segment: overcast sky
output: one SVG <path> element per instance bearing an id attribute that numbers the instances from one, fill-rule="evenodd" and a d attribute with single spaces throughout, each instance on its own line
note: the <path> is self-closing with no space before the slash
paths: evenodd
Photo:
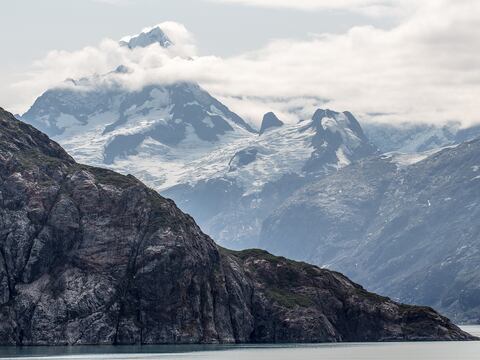
<path id="1" fill-rule="evenodd" d="M 0 60 L 0 105 L 14 112 L 23 113 L 36 97 L 65 78 L 107 72 L 120 63 L 125 63 L 136 71 L 123 82 L 134 89 L 150 82 L 185 80 L 197 81 L 239 113 L 254 122 L 264 111 L 275 110 L 287 119 L 293 109 L 303 108 L 306 115 L 322 100 L 327 101 L 325 105 L 338 110 L 351 110 L 366 120 L 443 122 L 457 119 L 467 124 L 480 121 L 480 1 L 473 0 L 229 0 L 16 0 L 3 3 L 0 18 L 0 34 L 3 51 Z M 176 22 L 180 31 L 179 42 L 185 42 L 186 56 L 195 60 L 178 60 L 178 53 L 168 57 L 157 48 L 130 54 L 116 48 L 113 42 L 126 35 L 138 33 L 142 28 L 167 21 Z"/>

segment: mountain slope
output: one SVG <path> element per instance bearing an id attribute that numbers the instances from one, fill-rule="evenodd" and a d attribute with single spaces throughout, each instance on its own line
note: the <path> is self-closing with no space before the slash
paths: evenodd
<path id="1" fill-rule="evenodd" d="M 349 112 L 341 113 L 323 109 L 318 109 L 311 119 L 302 121 L 296 124 L 285 124 L 280 127 L 271 128 L 259 136 L 226 146 L 194 163 L 194 172 L 187 173 L 181 184 L 162 191 L 165 195 L 174 199 L 184 211 L 192 214 L 199 222 L 205 231 L 216 238 L 223 245 L 238 249 L 258 246 L 258 238 L 263 220 L 297 189 L 309 182 L 324 176 L 364 157 L 370 156 L 376 153 L 376 149 L 365 136 L 357 120 Z"/>
<path id="2" fill-rule="evenodd" d="M 250 125 L 203 89 L 197 84 L 190 82 L 180 82 L 145 85 L 138 89 L 125 84 L 136 71 L 121 64 L 114 70 L 105 74 L 97 74 L 76 80 L 69 79 L 41 95 L 21 119 L 44 132 L 58 142 L 77 160 L 96 166 L 107 166 L 124 173 L 132 173 L 156 188 L 161 189 L 177 184 L 189 163 L 232 142 L 251 137 L 258 134 Z M 159 25 L 137 35 L 125 38 L 119 43 L 133 52 L 143 47 L 159 46 L 158 50 L 164 57 L 177 58 L 176 44 L 167 36 Z"/>
<path id="3" fill-rule="evenodd" d="M 180 212 L 173 202 L 162 197 L 131 176 L 123 176 L 111 171 L 78 164 L 46 136 L 0 109 L 0 190 L 2 194 L 0 208 L 0 343 L 4 345 L 176 343 L 242 342 L 436 340 L 465 340 L 473 338 L 430 309 L 401 305 L 367 292 L 340 274 L 280 258 L 258 250 L 233 252 L 217 247 L 211 239 L 202 233 L 191 217 Z"/>
<path id="4" fill-rule="evenodd" d="M 344 272 L 371 290 L 388 295 L 405 302 L 432 306 L 446 313 L 459 322 L 480 322 L 479 286 L 480 252 L 478 237 L 480 230 L 478 219 L 480 208 L 479 176 L 480 140 L 475 140 L 436 153 L 421 161 L 415 158 L 410 166 L 404 157 L 388 156 L 362 161 L 303 188 L 294 194 L 263 224 L 260 246 L 278 254 L 285 254 Z"/>
<path id="5" fill-rule="evenodd" d="M 68 88 L 53 89 L 45 92 L 21 119 L 45 132 L 59 142 L 77 159 L 93 165 L 108 165 L 112 168 L 136 174 L 149 180 L 159 174 L 180 167 L 185 163 L 238 138 L 243 138 L 255 133 L 253 129 L 238 116 L 211 96 L 197 85 L 189 83 L 180 83 L 162 86 L 156 85 L 148 86 L 138 91 L 131 91 L 118 86 L 99 87 L 91 85 L 92 79 L 82 79 Z M 176 173 L 172 173 L 172 178 L 157 177 L 152 185 L 160 187 L 176 181 Z M 152 163 L 171 165 L 157 170 Z M 86 85 L 89 90 L 82 90 Z"/>
<path id="6" fill-rule="evenodd" d="M 53 136 L 75 159 L 96 166 L 106 166 L 119 172 L 132 174 L 176 201 L 182 209 L 195 217 L 206 232 L 217 238 L 221 244 L 239 249 L 257 245 L 261 223 L 288 195 L 308 181 L 336 170 L 362 158 L 376 153 L 376 148 L 369 142 L 357 120 L 348 112 L 343 113 L 320 109 L 310 119 L 294 124 L 282 124 L 272 113 L 267 115 L 260 135 L 234 113 L 195 84 L 183 83 L 161 86 L 153 85 L 136 92 L 113 86 L 94 86 L 97 81 L 95 77 L 75 81 L 70 88 L 51 89 L 40 97 L 22 119 Z M 129 69 L 119 68 L 116 72 L 121 74 Z"/>

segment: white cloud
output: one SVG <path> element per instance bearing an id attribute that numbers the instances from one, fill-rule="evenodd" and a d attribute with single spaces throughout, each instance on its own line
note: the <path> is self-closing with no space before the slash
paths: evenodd
<path id="1" fill-rule="evenodd" d="M 50 87 L 59 86 L 65 79 L 72 78 L 76 79 L 89 76 L 93 74 L 102 74 L 109 73 L 120 65 L 124 65 L 134 70 L 131 74 L 122 77 L 118 75 L 119 81 L 132 88 L 138 88 L 142 86 L 142 82 L 147 82 L 149 75 L 155 73 L 153 81 L 174 81 L 178 76 L 175 71 L 168 73 L 172 67 L 166 64 L 188 63 L 187 59 L 194 57 L 196 53 L 196 49 L 193 36 L 186 29 L 183 25 L 173 22 L 166 22 L 158 24 L 175 45 L 165 49 L 156 44 L 145 48 L 136 48 L 132 50 L 125 46 L 121 46 L 117 40 L 107 39 L 102 40 L 97 46 L 89 46 L 76 51 L 52 50 L 44 58 L 34 62 L 29 73 L 24 74 L 24 79 L 12 85 L 13 90 L 19 95 L 19 104 L 31 105 L 32 99 Z M 148 27 L 141 31 L 149 31 Z M 108 78 L 113 81 L 115 76 Z"/>
<path id="2" fill-rule="evenodd" d="M 281 8 L 294 9 L 306 11 L 317 10 L 343 10 L 361 12 L 373 15 L 396 14 L 401 14 L 415 2 L 411 0 L 325 0 L 242 0 L 209 0 L 212 2 L 231 4 L 236 4 L 259 7 L 272 8 Z"/>
<path id="3" fill-rule="evenodd" d="M 68 77 L 80 77 L 95 73 L 106 73 L 122 63 L 132 69 L 131 73 L 112 75 L 110 79 L 132 89 L 140 88 L 146 84 L 190 80 L 198 82 L 242 115 L 254 120 L 260 119 L 263 113 L 270 110 L 278 111 L 284 119 L 292 121 L 312 113 L 315 107 L 320 105 L 339 110 L 350 110 L 366 121 L 371 120 L 394 122 L 410 121 L 439 122 L 459 120 L 466 124 L 480 121 L 480 51 L 480 2 L 473 0 L 423 0 L 413 14 L 394 29 L 384 30 L 371 27 L 356 27 L 341 35 L 321 34 L 300 42 L 288 39 L 275 41 L 258 50 L 234 57 L 196 56 L 191 35 L 183 33 L 186 44 L 179 44 L 177 50 L 168 51 L 157 46 L 132 51 L 121 47 L 114 40 L 104 40 L 100 45 L 73 52 L 55 51 L 36 64 L 34 70 L 22 84 L 17 84 L 19 94 L 32 96 Z M 369 113 L 384 114 L 372 118 Z"/>

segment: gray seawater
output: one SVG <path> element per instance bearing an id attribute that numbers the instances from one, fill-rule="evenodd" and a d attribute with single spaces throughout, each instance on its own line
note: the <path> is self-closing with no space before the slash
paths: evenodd
<path id="1" fill-rule="evenodd" d="M 26 347 L 22 348 L 10 347 L 0 347 L 0 359 L 13 358 L 19 359 L 92 360 L 102 359 L 115 360 L 151 360 L 155 359 L 166 360 L 174 359 L 179 360 L 261 360 L 319 360 L 423 360 L 480 360 L 480 341 L 470 342 L 439 342 L 411 343 L 359 343 L 337 344 L 275 345 L 237 345 L 225 346 L 221 345 L 165 346 L 89 346 L 67 347 Z M 474 335 L 480 336 L 480 326 L 464 326 L 463 329 Z"/>

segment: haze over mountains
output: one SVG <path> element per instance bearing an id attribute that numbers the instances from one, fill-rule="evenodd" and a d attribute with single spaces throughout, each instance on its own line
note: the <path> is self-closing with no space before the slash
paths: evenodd
<path id="1" fill-rule="evenodd" d="M 120 86 L 116 80 L 131 69 L 121 66 L 110 73 L 77 80 L 69 80 L 64 86 L 46 91 L 21 118 L 46 133 L 61 144 L 76 160 L 92 165 L 103 166 L 134 175 L 172 199 L 197 220 L 203 230 L 224 245 L 233 248 L 262 247 L 277 254 L 311 262 L 344 272 L 371 289 L 407 302 L 431 305 L 462 322 L 480 322 L 480 313 L 478 272 L 480 260 L 477 256 L 479 230 L 475 223 L 479 207 L 477 177 L 478 142 L 457 145 L 480 135 L 480 127 L 463 128 L 456 122 L 441 126 L 412 124 L 399 127 L 372 123 L 361 125 L 351 113 L 319 109 L 309 117 L 293 124 L 284 122 L 272 113 L 266 114 L 258 131 L 195 83 L 183 82 L 147 86 L 136 91 Z M 128 48 L 143 47 L 157 44 L 168 49 L 173 44 L 158 27 L 121 42 Z"/>

